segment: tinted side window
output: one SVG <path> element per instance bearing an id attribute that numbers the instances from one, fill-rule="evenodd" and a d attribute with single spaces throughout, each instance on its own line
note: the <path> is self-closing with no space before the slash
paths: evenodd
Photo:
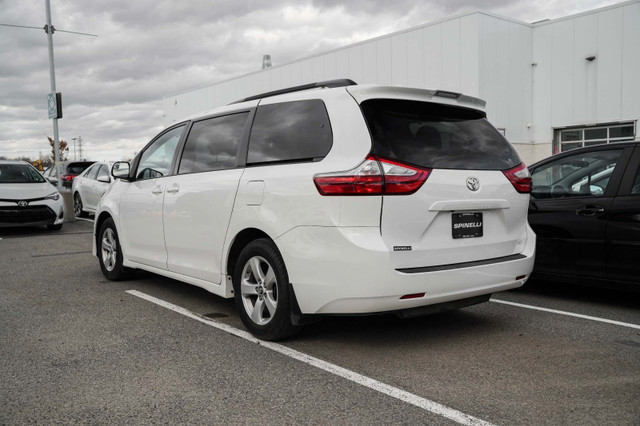
<path id="1" fill-rule="evenodd" d="M 484 113 L 470 109 L 426 102 L 383 99 L 374 99 L 363 102 L 361 106 L 373 141 L 372 153 L 428 168 L 476 170 L 504 170 L 512 168 L 521 162 L 513 147 L 485 118 Z"/>
<path id="2" fill-rule="evenodd" d="M 179 174 L 228 169 L 237 167 L 237 151 L 249 113 L 240 113 L 201 121 L 194 123 L 187 139 L 179 168 Z"/>
<path id="3" fill-rule="evenodd" d="M 633 183 L 632 182 L 631 194 L 638 195 L 640 195 L 640 167 L 638 167 Z"/>
<path id="4" fill-rule="evenodd" d="M 102 165 L 99 170 L 97 174 L 96 179 L 97 179 L 100 177 L 104 177 L 109 178 L 109 171 L 107 166 L 106 165 Z"/>
<path id="5" fill-rule="evenodd" d="M 247 164 L 255 164 L 286 161 L 311 161 L 324 158 L 332 147 L 332 135 L 330 123 L 324 104 L 321 100 L 307 100 L 268 105 L 258 107 L 252 128 L 249 145 Z"/>
<path id="6" fill-rule="evenodd" d="M 53 165 L 45 172 L 45 176 L 49 178 L 57 178 L 57 167 L 59 166 Z"/>
<path id="7" fill-rule="evenodd" d="M 99 167 L 99 165 L 97 164 L 92 166 L 91 166 L 89 170 L 87 172 L 85 176 L 90 179 L 94 179 L 95 181 Z"/>
<path id="8" fill-rule="evenodd" d="M 532 174 L 532 197 L 537 199 L 548 198 L 603 196 L 619 158 L 623 150 L 605 150 L 587 153 L 582 153 L 565 157 L 558 159 L 536 169 Z"/>
<path id="9" fill-rule="evenodd" d="M 172 161 L 177 145 L 186 126 L 182 125 L 171 130 L 158 137 L 142 154 L 136 174 L 136 179 L 140 180 L 161 177 L 167 175 L 170 171 Z"/>

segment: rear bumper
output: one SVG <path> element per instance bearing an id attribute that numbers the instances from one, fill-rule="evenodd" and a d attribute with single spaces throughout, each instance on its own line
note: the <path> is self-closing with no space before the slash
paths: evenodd
<path id="1" fill-rule="evenodd" d="M 388 249 L 382 240 L 378 227 L 304 227 L 295 228 L 277 239 L 276 242 L 284 258 L 290 281 L 294 287 L 302 314 L 360 314 L 402 310 L 475 297 L 522 286 L 533 270 L 535 247 L 535 233 L 527 226 L 527 240 L 524 250 L 516 256 L 487 263 L 451 265 L 441 270 L 417 271 L 400 271 L 393 268 Z M 426 293 L 421 298 L 400 299 L 403 295 Z"/>

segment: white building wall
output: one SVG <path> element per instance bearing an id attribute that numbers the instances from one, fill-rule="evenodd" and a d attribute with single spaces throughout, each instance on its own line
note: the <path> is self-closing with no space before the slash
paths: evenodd
<path id="1" fill-rule="evenodd" d="M 531 58 L 532 54 L 532 29 L 530 25 L 486 15 L 481 15 L 479 59 L 480 67 L 480 90 L 479 97 L 487 101 L 487 112 L 488 118 L 496 127 L 506 129 L 506 137 L 513 143 L 530 143 L 532 139 L 530 127 L 526 127 L 532 122 Z"/>
<path id="2" fill-rule="evenodd" d="M 535 25 L 533 29 L 533 62 L 537 64 L 533 69 L 533 139 L 536 143 L 551 144 L 554 128 L 634 120 L 640 119 L 640 28 L 640 2 L 628 2 L 606 8 Z M 596 56 L 593 61 L 585 60 L 591 56 Z"/>
<path id="3" fill-rule="evenodd" d="M 481 14 L 471 13 L 360 43 L 283 65 L 259 71 L 189 92 L 165 98 L 163 102 L 165 117 L 164 124 L 168 125 L 192 114 L 226 104 L 256 94 L 311 82 L 342 78 L 349 78 L 361 84 L 367 83 L 444 89 L 476 96 L 480 96 L 479 43 L 478 31 L 480 26 Z"/>
<path id="4" fill-rule="evenodd" d="M 483 12 L 475 12 L 446 19 L 264 70 L 163 99 L 164 124 L 169 125 L 189 115 L 259 93 L 312 82 L 340 78 L 349 78 L 361 84 L 367 83 L 441 89 L 460 92 L 486 100 L 488 118 L 495 126 L 506 130 L 506 136 L 514 145 L 527 165 L 551 154 L 554 129 L 564 127 L 639 120 L 640 114 L 640 0 L 633 0 L 597 10 L 533 25 Z M 596 56 L 594 61 L 585 61 L 588 56 Z"/>
<path id="5" fill-rule="evenodd" d="M 624 13 L 622 25 L 623 31 L 622 56 L 622 80 L 621 119 L 625 120 L 636 119 L 640 119 L 640 10 L 640 3 L 635 3 L 624 7 Z"/>

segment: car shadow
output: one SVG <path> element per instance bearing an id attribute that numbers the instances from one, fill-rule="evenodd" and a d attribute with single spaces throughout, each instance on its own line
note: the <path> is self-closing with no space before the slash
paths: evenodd
<path id="1" fill-rule="evenodd" d="M 0 228 L 0 238 L 18 238 L 44 236 L 68 234 L 71 233 L 91 233 L 92 229 L 92 223 L 85 221 L 78 221 L 74 222 L 65 222 L 61 230 L 50 230 L 45 226 L 28 226 Z"/>
<path id="2" fill-rule="evenodd" d="M 333 343 L 358 341 L 364 345 L 389 344 L 400 344 L 409 341 L 436 341 L 453 336 L 463 340 L 468 337 L 476 338 L 482 332 L 493 330 L 504 330 L 505 326 L 495 315 L 484 315 L 481 306 L 489 306 L 484 303 L 479 305 L 456 310 L 413 318 L 402 319 L 393 314 L 382 314 L 355 316 L 317 316 L 317 321 L 306 325 L 301 333 L 282 341 L 302 344 L 319 340 Z M 225 299 L 210 293 L 204 289 L 144 271 L 136 271 L 131 281 L 124 281 L 137 289 L 190 310 L 198 314 L 214 319 L 221 318 L 222 322 L 244 329 L 237 313 L 233 299 Z"/>
<path id="3" fill-rule="evenodd" d="M 570 302 L 583 302 L 609 306 L 636 309 L 640 308 L 640 285 L 637 291 L 627 291 L 616 289 L 590 286 L 536 279 L 531 279 L 523 287 L 509 291 L 513 293 L 528 294 L 536 296 L 550 297 L 558 300 Z"/>

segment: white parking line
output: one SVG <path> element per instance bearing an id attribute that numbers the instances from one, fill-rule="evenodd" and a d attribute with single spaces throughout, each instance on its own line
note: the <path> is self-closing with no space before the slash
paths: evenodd
<path id="1" fill-rule="evenodd" d="M 529 309 L 553 313 L 585 319 L 594 321 L 616 325 L 636 329 L 640 329 L 640 325 L 611 320 L 597 317 L 590 316 L 569 312 L 546 308 L 512 302 L 496 299 L 491 298 L 490 301 L 493 302 L 508 305 Z"/>
<path id="2" fill-rule="evenodd" d="M 219 322 L 204 318 L 184 308 L 135 290 L 128 290 L 127 293 L 163 307 L 213 327 L 269 349 L 335 375 L 410 404 L 432 413 L 446 418 L 463 425 L 481 425 L 488 426 L 492 424 L 454 409 L 376 380 L 336 365 L 273 342 L 268 342 L 257 339 L 247 332 Z"/>
<path id="3" fill-rule="evenodd" d="M 77 217 L 74 219 L 78 220 L 80 220 L 87 221 L 93 223 L 94 221 L 95 220 L 84 218 Z"/>

